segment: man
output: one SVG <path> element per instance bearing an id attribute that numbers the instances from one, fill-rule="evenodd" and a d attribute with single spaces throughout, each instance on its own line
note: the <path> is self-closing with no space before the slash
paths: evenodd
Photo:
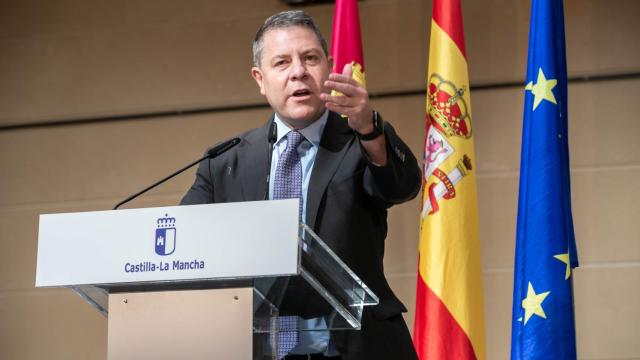
<path id="1" fill-rule="evenodd" d="M 203 162 L 198 169 L 195 182 L 183 199 L 182 204 L 262 200 L 268 190 L 268 199 L 295 197 L 301 198 L 300 216 L 372 290 L 380 299 L 380 305 L 365 308 L 362 317 L 362 331 L 333 331 L 328 342 L 317 342 L 313 334 L 289 352 L 285 359 L 307 358 L 356 360 L 385 359 L 417 359 L 409 333 L 401 315 L 406 309 L 393 293 L 384 277 L 383 268 L 384 243 L 387 231 L 387 208 L 415 197 L 420 188 L 421 174 L 416 159 L 395 132 L 370 106 L 367 91 L 351 78 L 351 68 L 347 64 L 342 74 L 330 74 L 331 59 L 328 55 L 326 42 L 309 15 L 301 11 L 287 11 L 269 17 L 256 35 L 253 45 L 254 65 L 250 72 L 275 113 L 265 125 L 240 135 L 241 143 L 218 158 Z M 268 134 L 272 122 L 277 123 L 277 137 L 272 151 L 269 145 Z M 329 95 L 332 90 L 338 91 L 342 95 Z M 267 187 L 266 178 L 272 179 Z"/>

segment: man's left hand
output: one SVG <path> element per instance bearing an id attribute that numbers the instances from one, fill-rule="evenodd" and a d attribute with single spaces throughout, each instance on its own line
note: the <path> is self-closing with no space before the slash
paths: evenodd
<path id="1" fill-rule="evenodd" d="M 339 95 L 321 94 L 321 99 L 325 101 L 325 104 L 328 109 L 348 117 L 348 123 L 350 128 L 361 134 L 367 134 L 373 131 L 373 111 L 369 104 L 369 98 L 367 90 L 352 77 L 352 68 L 351 64 L 345 64 L 342 74 L 332 73 L 324 83 L 325 87 L 330 90 L 335 90 L 343 95 Z"/>

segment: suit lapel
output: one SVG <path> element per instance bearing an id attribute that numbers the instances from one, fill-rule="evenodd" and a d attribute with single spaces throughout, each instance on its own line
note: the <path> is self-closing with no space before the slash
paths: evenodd
<path id="1" fill-rule="evenodd" d="M 248 201 L 263 200 L 267 190 L 267 179 L 270 169 L 270 164 L 267 164 L 269 151 L 268 136 L 268 132 L 272 119 L 250 136 L 246 136 L 245 141 L 246 151 L 238 151 L 238 163 L 241 183 L 243 200 Z"/>
<path id="2" fill-rule="evenodd" d="M 352 131 L 348 126 L 346 119 L 342 119 L 337 113 L 330 112 L 321 140 L 314 164 L 307 194 L 306 215 L 306 223 L 313 229 L 315 227 L 319 206 L 328 185 L 345 155 L 350 143 L 353 139 Z"/>

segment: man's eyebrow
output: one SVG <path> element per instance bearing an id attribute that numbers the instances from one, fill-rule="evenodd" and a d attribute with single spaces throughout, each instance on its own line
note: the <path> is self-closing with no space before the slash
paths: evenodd
<path id="1" fill-rule="evenodd" d="M 306 54 L 313 52 L 317 52 L 319 53 L 323 52 L 319 49 L 314 47 L 315 48 L 310 48 L 305 50 L 301 53 Z"/>
<path id="2" fill-rule="evenodd" d="M 286 54 L 277 54 L 272 56 L 271 55 L 270 61 L 276 60 L 289 58 L 290 56 Z"/>

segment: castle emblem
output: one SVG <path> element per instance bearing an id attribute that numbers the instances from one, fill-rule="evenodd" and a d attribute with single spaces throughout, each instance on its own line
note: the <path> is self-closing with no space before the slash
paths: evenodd
<path id="1" fill-rule="evenodd" d="M 352 61 L 351 63 L 352 67 L 352 78 L 358 82 L 362 87 L 366 87 L 366 82 L 365 73 L 362 65 L 356 61 Z M 331 95 L 334 96 L 342 96 L 343 94 L 337 91 L 333 90 L 332 89 Z"/>
<path id="2" fill-rule="evenodd" d="M 175 251 L 176 245 L 176 229 L 175 227 L 176 219 L 165 214 L 165 217 L 157 219 L 157 228 L 155 234 L 155 250 L 156 254 L 163 256 L 170 255 Z"/>
<path id="3" fill-rule="evenodd" d="M 353 61 L 351 62 L 352 66 L 352 78 L 353 78 L 364 87 L 366 87 L 365 73 L 364 72 L 362 65 L 356 62 L 357 61 Z"/>

